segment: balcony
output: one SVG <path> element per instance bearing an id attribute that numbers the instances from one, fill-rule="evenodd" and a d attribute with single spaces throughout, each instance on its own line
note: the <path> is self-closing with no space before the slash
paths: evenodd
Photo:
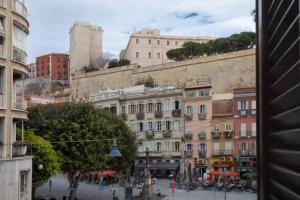
<path id="1" fill-rule="evenodd" d="M 193 134 L 191 133 L 185 133 L 184 135 L 185 139 L 193 139 Z"/>
<path id="2" fill-rule="evenodd" d="M 163 111 L 159 110 L 160 111 L 156 111 L 154 112 L 154 116 L 157 120 L 158 119 L 163 117 Z"/>
<path id="3" fill-rule="evenodd" d="M 220 132 L 218 131 L 213 131 L 212 134 L 212 138 L 215 139 L 220 139 Z"/>
<path id="4" fill-rule="evenodd" d="M 246 116 L 247 115 L 247 111 L 245 110 L 240 110 L 240 116 Z"/>
<path id="5" fill-rule="evenodd" d="M 143 112 L 138 113 L 136 114 L 136 118 L 139 120 L 143 120 L 145 117 L 145 113 Z"/>
<path id="6" fill-rule="evenodd" d="M 0 45 L 0 57 L 2 58 L 6 58 L 5 47 L 4 45 Z M 1 33 L 2 33 L 2 32 L 1 31 Z"/>
<path id="7" fill-rule="evenodd" d="M 206 139 L 206 133 L 200 133 L 199 132 L 198 137 L 200 140 L 205 139 Z"/>
<path id="8" fill-rule="evenodd" d="M 187 113 L 189 114 L 185 114 L 185 119 L 189 121 L 192 120 L 193 120 L 193 114 L 191 113 Z"/>
<path id="9" fill-rule="evenodd" d="M 206 158 L 206 150 L 199 150 L 199 157 L 202 158 Z"/>
<path id="10" fill-rule="evenodd" d="M 19 96 L 17 96 L 13 106 L 15 110 L 16 109 L 25 110 L 27 109 L 27 101 L 25 101 L 23 97 Z"/>
<path id="11" fill-rule="evenodd" d="M 173 117 L 181 117 L 181 110 L 179 109 L 175 109 L 177 110 L 172 110 L 172 113 Z"/>
<path id="12" fill-rule="evenodd" d="M 27 15 L 27 10 L 25 6 L 22 2 L 18 0 L 14 0 L 13 3 L 13 11 L 17 13 L 26 19 L 27 19 L 28 13 Z"/>
<path id="13" fill-rule="evenodd" d="M 14 143 L 13 146 L 12 153 L 13 157 L 25 156 L 27 151 L 27 146 L 23 144 L 18 143 Z"/>
<path id="14" fill-rule="evenodd" d="M 239 150 L 239 155 L 242 156 L 256 156 L 256 151 L 254 150 Z"/>
<path id="15" fill-rule="evenodd" d="M 191 150 L 185 150 L 184 153 L 184 155 L 188 157 L 192 157 L 193 155 L 193 151 Z"/>
<path id="16" fill-rule="evenodd" d="M 149 139 L 154 138 L 154 131 L 146 131 L 145 135 L 147 136 L 145 137 Z"/>
<path id="17" fill-rule="evenodd" d="M 233 136 L 233 131 L 224 131 L 224 137 L 227 139 L 231 139 Z"/>
<path id="18" fill-rule="evenodd" d="M 26 52 L 25 52 L 22 50 L 16 47 L 13 47 L 13 60 L 17 62 L 19 62 L 23 64 L 27 64 L 27 56 Z"/>
<path id="19" fill-rule="evenodd" d="M 170 138 L 172 134 L 172 131 L 170 130 L 164 130 L 163 133 L 163 137 L 166 138 Z"/>
<path id="20" fill-rule="evenodd" d="M 204 113 L 198 113 L 198 119 L 201 120 L 205 120 L 206 119 L 206 115 L 208 114 Z"/>
<path id="21" fill-rule="evenodd" d="M 233 155 L 233 154 L 232 150 L 215 150 L 212 152 L 212 156 L 224 156 Z"/>
<path id="22" fill-rule="evenodd" d="M 126 121 L 127 119 L 127 114 L 123 113 L 121 113 L 120 117 L 124 120 Z"/>

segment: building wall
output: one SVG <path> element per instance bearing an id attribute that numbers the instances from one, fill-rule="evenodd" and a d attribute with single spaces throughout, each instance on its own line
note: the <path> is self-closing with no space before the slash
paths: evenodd
<path id="1" fill-rule="evenodd" d="M 130 38 L 126 49 L 122 53 L 121 51 L 120 57 L 127 59 L 131 61 L 131 63 L 136 63 L 141 66 L 144 67 L 162 64 L 164 63 L 175 62 L 167 58 L 167 52 L 168 50 L 182 47 L 183 44 L 188 41 L 199 42 L 199 43 L 206 42 L 216 38 L 208 37 L 200 37 L 178 36 L 170 36 L 160 35 L 160 31 L 157 29 L 144 28 L 139 31 L 132 34 Z"/>
<path id="2" fill-rule="evenodd" d="M 75 21 L 73 25 L 70 30 L 70 70 L 71 74 L 80 71 L 83 67 L 87 66 L 99 67 L 100 63 L 102 59 L 102 35 L 103 29 L 98 26 L 91 25 L 87 22 Z"/>
<path id="3" fill-rule="evenodd" d="M 204 57 L 195 59 L 158 65 L 149 67 L 139 68 L 135 65 L 131 65 L 118 68 L 102 70 L 98 72 L 94 72 L 78 74 L 73 76 L 71 86 L 73 95 L 77 94 L 78 98 L 98 93 L 100 90 L 122 88 L 132 86 L 139 80 L 148 78 L 150 76 L 160 85 L 173 85 L 182 87 L 188 79 L 198 79 L 204 77 L 211 78 L 212 94 L 232 93 L 232 88 L 245 87 L 251 87 L 255 86 L 255 49 L 250 50 L 246 50 L 228 53 L 215 56 Z"/>
<path id="4" fill-rule="evenodd" d="M 28 66 L 29 68 L 29 78 L 35 78 L 37 76 L 36 67 L 36 63 L 32 63 Z"/>

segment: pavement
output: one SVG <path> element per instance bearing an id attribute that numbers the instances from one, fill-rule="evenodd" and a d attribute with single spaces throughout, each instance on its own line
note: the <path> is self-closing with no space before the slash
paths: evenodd
<path id="1" fill-rule="evenodd" d="M 78 200 L 112 200 L 112 189 L 116 187 L 116 193 L 120 200 L 124 200 L 124 188 L 118 187 L 117 185 L 113 186 L 109 186 L 105 187 L 103 191 L 99 191 L 98 184 L 81 182 L 79 186 L 78 190 L 76 194 Z M 174 200 L 224 200 L 225 196 L 224 192 L 216 191 L 205 190 L 200 189 L 193 191 L 186 192 L 188 191 L 181 189 L 176 189 L 175 187 Z M 51 196 L 56 198 L 58 200 L 62 200 L 62 196 L 68 196 L 69 193 L 68 188 L 68 180 L 62 175 L 60 174 L 51 178 L 52 182 L 52 187 Z M 173 200 L 173 196 L 172 191 L 170 187 L 170 180 L 158 179 L 158 181 L 153 185 L 153 189 L 155 192 L 158 188 L 162 194 L 167 196 L 163 200 Z M 255 193 L 243 192 L 237 192 L 233 191 L 226 193 L 226 200 L 256 200 L 257 198 Z M 36 192 L 36 196 L 42 196 L 46 199 L 50 197 L 50 192 L 49 183 L 45 183 L 44 185 L 38 188 Z M 140 191 L 140 189 L 134 189 L 133 192 L 136 196 Z"/>

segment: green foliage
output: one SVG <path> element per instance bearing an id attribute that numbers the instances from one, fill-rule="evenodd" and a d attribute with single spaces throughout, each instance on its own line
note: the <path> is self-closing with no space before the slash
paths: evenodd
<path id="1" fill-rule="evenodd" d="M 147 87 L 154 88 L 155 86 L 155 80 L 150 76 L 146 79 L 142 79 L 136 82 L 136 85 L 145 85 L 145 87 Z"/>
<path id="2" fill-rule="evenodd" d="M 35 133 L 31 130 L 27 130 L 24 135 L 26 143 L 30 143 L 28 152 L 33 153 L 33 165 L 32 182 L 34 187 L 36 187 L 45 182 L 52 176 L 56 175 L 59 172 L 60 168 L 60 161 L 61 161 L 59 156 L 53 149 L 51 144 L 43 138 L 34 134 Z M 43 165 L 43 169 L 39 170 L 38 168 L 39 165 Z"/>
<path id="3" fill-rule="evenodd" d="M 121 59 L 119 60 L 115 59 L 113 60 L 109 63 L 108 68 L 112 68 L 117 67 L 128 65 L 130 64 L 130 60 L 125 59 Z"/>
<path id="4" fill-rule="evenodd" d="M 99 71 L 99 68 L 92 66 L 85 66 L 82 68 L 82 72 L 83 71 L 86 73 L 95 71 Z"/>
<path id="5" fill-rule="evenodd" d="M 206 55 L 211 55 L 235 51 L 251 48 L 255 45 L 255 37 L 256 37 L 254 32 L 242 32 L 238 34 L 234 34 L 229 37 L 225 38 L 219 38 L 215 40 L 212 40 L 206 43 L 186 42 L 183 46 L 182 48 L 172 49 L 167 52 L 167 57 L 172 60 L 179 61 L 188 59 L 195 58 Z"/>

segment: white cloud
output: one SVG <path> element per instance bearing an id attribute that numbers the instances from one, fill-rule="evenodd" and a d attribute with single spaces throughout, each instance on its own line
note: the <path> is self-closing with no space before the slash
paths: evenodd
<path id="1" fill-rule="evenodd" d="M 104 51 L 106 51 L 118 54 L 121 49 L 125 48 L 130 34 L 142 27 L 153 27 L 161 29 L 161 33 L 172 35 L 190 35 L 199 36 L 204 35 L 219 36 L 226 36 L 236 32 L 247 31 L 254 31 L 254 25 L 253 20 L 250 15 L 250 11 L 255 7 L 255 0 L 159 0 L 61 0 L 45 0 L 41 1 L 33 0 L 26 1 L 30 16 L 30 31 L 28 51 L 30 61 L 33 61 L 36 56 L 53 51 L 66 52 L 69 48 L 69 29 L 75 20 L 83 20 L 88 21 L 93 24 L 100 25 L 104 29 L 103 42 Z M 175 12 L 187 13 L 194 12 L 200 13 L 198 17 L 183 19 L 176 18 Z M 210 23 L 204 23 L 207 16 Z"/>

